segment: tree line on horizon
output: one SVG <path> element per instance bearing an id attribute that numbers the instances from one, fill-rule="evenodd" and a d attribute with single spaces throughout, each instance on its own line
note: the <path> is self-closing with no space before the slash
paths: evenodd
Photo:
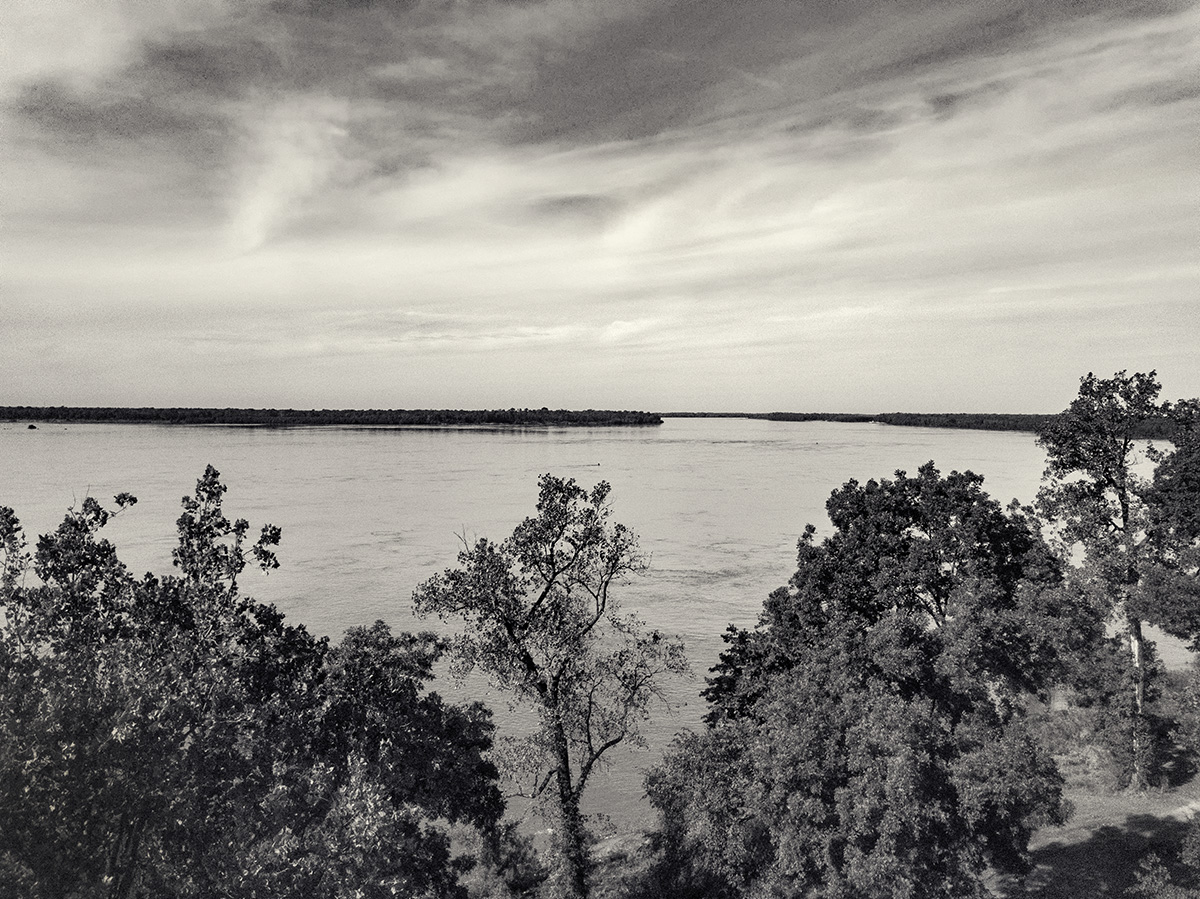
<path id="1" fill-rule="evenodd" d="M 209 425 L 246 425 L 274 427 L 299 426 L 359 426 L 370 427 L 413 426 L 573 426 L 636 426 L 661 424 L 661 417 L 651 413 L 625 410 L 508 409 L 481 410 L 427 409 L 316 410 L 182 407 L 54 407 L 0 406 L 0 420 L 39 422 L 98 422 Z"/>
<path id="2" fill-rule="evenodd" d="M 137 501 L 121 493 L 109 509 L 90 497 L 30 551 L 14 511 L 0 506 L 0 894 L 38 899 L 456 897 L 586 897 L 595 892 L 593 840 L 580 804 L 590 778 L 620 746 L 637 745 L 667 681 L 688 671 L 682 645 L 622 610 L 615 591 L 647 566 L 634 534 L 611 518 L 610 487 L 543 475 L 535 510 L 505 540 L 464 542 L 455 565 L 416 588 L 414 611 L 463 627 L 454 638 L 392 633 L 385 623 L 350 630 L 336 646 L 241 593 L 246 568 L 274 569 L 280 530 L 226 517 L 220 475 L 210 465 L 182 506 L 172 574 L 133 577 L 102 530 Z M 1048 465 L 1035 502 L 1000 507 L 974 472 L 940 472 L 935 464 L 837 488 L 825 504 L 833 530 L 803 529 L 793 578 L 766 599 L 757 627 L 726 631 L 726 648 L 707 681 L 704 728 L 680 734 L 645 783 L 660 820 L 647 864 L 621 883 L 628 899 L 982 899 L 998 876 L 1018 885 L 1029 870 L 1032 832 L 1070 817 L 1050 716 L 1084 723 L 1066 739 L 1093 747 L 1116 787 L 1158 787 L 1200 761 L 1200 681 L 1194 676 L 1171 701 L 1146 623 L 1200 646 L 1200 400 L 1163 403 L 1154 372 L 1110 378 L 1082 377 L 1078 396 L 1038 434 Z M 430 690 L 435 662 L 447 655 L 456 674 L 478 672 L 537 722 L 526 737 L 497 739 L 489 708 L 478 702 L 454 706 Z M 1200 823 L 1172 856 L 1145 860 L 1137 896 L 1200 897 Z M 505 817 L 505 793 L 530 797 L 555 834 L 545 856 Z M 1174 446 L 1143 448 L 1146 422 L 1170 421 Z M 1066 700 L 1066 709 L 1049 711 L 1052 693 Z"/>
<path id="3" fill-rule="evenodd" d="M 894 426 L 1027 432 L 1037 434 L 1044 430 L 1057 416 L 1053 414 L 995 413 L 836 413 L 822 412 L 810 413 L 788 412 L 754 413 L 673 413 L 662 413 L 663 417 L 709 417 L 742 418 L 786 422 L 878 423 Z M 1177 425 L 1169 418 L 1156 418 L 1138 423 L 1134 431 L 1139 439 L 1170 439 Z"/>
<path id="4" fill-rule="evenodd" d="M 1029 432 L 1040 433 L 1056 416 L 1049 414 L 993 413 L 900 413 L 773 412 L 767 413 L 724 412 L 650 412 L 626 410 L 506 409 L 487 410 L 415 409 L 368 410 L 338 409 L 309 410 L 197 407 L 140 407 L 0 406 L 0 421 L 27 422 L 93 422 L 282 427 L 327 426 L 385 427 L 400 426 L 482 426 L 505 427 L 534 426 L 572 427 L 661 425 L 664 418 L 738 418 L 788 422 L 878 423 L 896 426 Z M 1157 418 L 1138 423 L 1135 435 L 1142 439 L 1171 439 L 1175 425 L 1170 418 Z"/>

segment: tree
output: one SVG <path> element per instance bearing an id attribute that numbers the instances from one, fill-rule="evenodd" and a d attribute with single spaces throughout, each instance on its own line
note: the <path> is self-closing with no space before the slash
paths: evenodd
<path id="1" fill-rule="evenodd" d="M 931 462 L 911 478 L 899 471 L 893 480 L 850 482 L 832 494 L 827 506 L 835 532 L 820 542 L 810 525 L 798 545 L 798 569 L 789 586 L 770 595 L 756 631 L 733 631 L 706 694 L 711 706 L 706 732 L 684 736 L 647 782 L 652 800 L 662 813 L 667 848 L 687 883 L 703 885 L 705 894 L 928 899 L 979 895 L 985 866 L 1020 872 L 1028 864 L 1027 843 L 1033 827 L 1065 817 L 1058 770 L 1025 729 L 1023 696 L 1049 686 L 1059 652 L 1088 622 L 1061 592 L 1059 568 L 1025 509 L 1002 510 L 982 489 L 982 478 L 969 472 L 941 476 Z M 1043 627 L 1052 611 L 1068 620 L 1058 632 Z"/>
<path id="2" fill-rule="evenodd" d="M 642 626 L 635 616 L 621 616 L 612 589 L 646 568 L 634 535 L 622 525 L 611 522 L 610 486 L 602 481 L 589 492 L 575 483 L 545 474 L 540 479 L 536 514 L 518 525 L 511 536 L 498 544 L 482 538 L 458 554 L 459 566 L 425 582 L 413 594 L 416 613 L 463 621 L 465 628 L 452 642 L 460 672 L 479 669 L 518 703 L 530 705 L 537 710 L 540 728 L 528 741 L 526 757 L 532 766 L 534 795 L 549 792 L 559 828 L 559 848 L 565 876 L 563 895 L 582 898 L 588 894 L 588 862 L 581 799 L 592 773 L 620 743 L 640 743 L 640 727 L 655 700 L 666 702 L 662 689 L 664 677 L 687 671 L 682 645 Z"/>
<path id="3" fill-rule="evenodd" d="M 225 487 L 211 465 L 182 505 L 175 575 L 134 580 L 100 533 L 112 514 L 90 497 L 29 555 L 16 515 L 0 507 L 3 571 L 0 593 L 0 828 L 6 843 L 0 858 L 0 893 L 44 898 L 121 899 L 134 895 L 260 897 L 463 896 L 443 821 L 466 821 L 485 829 L 495 825 L 503 808 L 488 753 L 493 728 L 485 708 L 448 706 L 424 689 L 445 643 L 430 635 L 392 635 L 383 623 L 352 631 L 336 649 L 241 593 L 236 582 L 250 560 L 273 569 L 279 531 L 269 526 L 247 547 L 247 522 L 228 520 L 221 509 Z M 120 495 L 117 510 L 132 506 L 133 497 Z"/>
<path id="4" fill-rule="evenodd" d="M 1167 413 L 1174 426 L 1172 440 L 1174 447 L 1159 463 L 1145 497 L 1149 520 L 1147 539 L 1157 564 L 1149 569 L 1134 600 L 1137 613 L 1155 621 L 1169 633 L 1191 641 L 1193 652 L 1200 648 L 1200 401 L 1194 399 L 1175 402 Z M 1147 899 L 1197 899 L 1200 895 L 1200 825 L 1193 821 L 1170 868 L 1154 855 L 1144 858 L 1137 885 L 1129 894 Z M 1200 752 L 1200 672 L 1194 669 L 1184 695 L 1182 739 L 1191 743 L 1192 753 Z"/>
<path id="5" fill-rule="evenodd" d="M 1061 584 L 1061 566 L 1040 535 L 1028 509 L 1013 504 L 1005 511 L 983 490 L 983 477 L 968 471 L 942 476 L 930 461 L 913 477 L 897 471 L 895 480 L 869 481 L 864 485 L 852 480 L 831 494 L 826 507 L 835 532 L 818 544 L 815 527 L 808 524 L 798 544 L 798 568 L 790 587 L 768 596 L 757 633 L 731 629 L 726 636 L 727 647 L 705 694 L 713 707 L 709 717 L 738 715 L 739 706 L 763 684 L 759 675 L 794 667 L 791 643 L 810 627 L 825 625 L 829 612 L 870 629 L 887 616 L 906 615 L 923 622 L 941 640 L 941 651 L 963 652 L 961 677 L 995 681 L 1009 691 L 1033 692 L 1045 686 L 1063 648 L 1085 640 L 1090 623 L 1071 598 L 1051 589 Z"/>
<path id="6" fill-rule="evenodd" d="M 1149 521 L 1147 539 L 1154 562 L 1145 575 L 1134 606 L 1136 613 L 1156 623 L 1172 635 L 1192 641 L 1193 651 L 1200 649 L 1200 518 L 1200 399 L 1178 401 L 1166 413 L 1173 424 L 1173 449 L 1162 456 L 1145 496 Z"/>
<path id="7" fill-rule="evenodd" d="M 1179 635 L 1200 635 L 1200 620 L 1192 607 L 1198 595 L 1195 581 L 1196 501 L 1200 495 L 1195 431 L 1196 401 L 1178 404 L 1178 411 L 1159 401 L 1160 385 L 1154 372 L 1129 375 L 1122 371 L 1105 380 L 1089 373 L 1081 379 L 1078 397 L 1040 433 L 1039 443 L 1047 451 L 1047 465 L 1037 507 L 1056 531 L 1060 557 L 1080 560 L 1073 570 L 1075 579 L 1099 598 L 1101 614 L 1117 622 L 1128 648 L 1128 683 L 1119 702 L 1110 704 L 1129 743 L 1129 775 L 1134 786 L 1144 786 L 1151 776 L 1161 728 L 1149 709 L 1156 666 L 1142 623 L 1161 623 Z M 1138 439 L 1148 425 L 1175 417 L 1178 447 L 1167 455 Z M 1142 473 L 1151 462 L 1157 465 L 1153 479 Z"/>

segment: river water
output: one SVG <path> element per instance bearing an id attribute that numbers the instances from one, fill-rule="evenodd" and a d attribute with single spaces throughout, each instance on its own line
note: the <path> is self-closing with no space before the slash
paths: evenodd
<path id="1" fill-rule="evenodd" d="M 622 753 L 594 783 L 586 804 L 624 829 L 649 824 L 652 812 L 642 798 L 642 769 L 655 762 L 678 729 L 697 726 L 704 709 L 698 693 L 722 646 L 720 635 L 728 625 L 753 626 L 765 595 L 788 580 L 794 569 L 796 541 L 808 521 L 828 532 L 823 502 L 846 480 L 887 477 L 934 460 L 941 471 L 969 469 L 985 476 L 985 488 L 1002 504 L 1033 501 L 1045 459 L 1031 434 L 834 423 L 712 419 L 666 419 L 661 427 L 574 429 L 279 429 L 97 424 L 0 424 L 0 505 L 13 507 L 30 537 L 54 528 L 66 508 L 90 495 L 108 503 L 116 492 L 129 491 L 140 500 L 105 529 L 132 571 L 168 571 L 180 499 L 211 462 L 227 485 L 226 512 L 250 520 L 252 532 L 267 521 L 282 527 L 281 568 L 267 576 L 245 575 L 242 589 L 318 633 L 336 638 L 348 627 L 385 619 L 395 630 L 438 629 L 411 616 L 411 594 L 419 582 L 455 563 L 461 537 L 502 539 L 535 507 L 538 474 L 551 472 L 589 487 L 601 479 L 611 483 L 614 517 L 638 534 L 651 571 L 617 593 L 623 609 L 684 640 L 697 676 L 671 687 L 677 710 L 657 716 L 648 733 L 650 748 Z M 521 730 L 525 719 L 479 685 L 439 681 L 436 689 L 451 698 L 482 697 L 492 704 L 501 728 Z"/>

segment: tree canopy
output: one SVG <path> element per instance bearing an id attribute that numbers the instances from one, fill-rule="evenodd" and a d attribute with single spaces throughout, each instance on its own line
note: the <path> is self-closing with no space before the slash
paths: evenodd
<path id="1" fill-rule="evenodd" d="M 445 642 L 431 635 L 393 635 L 383 623 L 352 630 L 336 648 L 241 593 L 237 582 L 249 561 L 273 569 L 280 531 L 268 525 L 248 546 L 248 523 L 224 516 L 220 475 L 210 466 L 182 507 L 174 575 L 133 578 L 100 532 L 114 513 L 89 497 L 29 554 L 16 514 L 0 508 L 3 578 L 0 582 L 0 748 L 0 893 L 39 899 L 154 896 L 305 897 L 461 896 L 460 861 L 452 857 L 445 821 L 465 821 L 485 829 L 494 826 L 504 808 L 489 760 L 493 726 L 483 706 L 453 707 L 425 689 Z M 115 498 L 118 513 L 136 501 L 125 493 Z"/>
<path id="2" fill-rule="evenodd" d="M 821 542 L 810 525 L 799 542 L 798 569 L 789 586 L 770 595 L 756 631 L 732 631 L 707 693 L 711 708 L 707 731 L 682 737 L 665 764 L 650 777 L 649 790 L 688 878 L 704 886 L 696 895 L 752 890 L 779 896 L 949 897 L 978 895 L 984 866 L 1020 871 L 1027 862 L 1027 842 L 1033 827 L 1065 817 L 1058 770 L 1024 727 L 1022 696 L 1048 685 L 1060 646 L 1073 640 L 1071 600 L 1059 592 L 1059 568 L 1024 509 L 1003 510 L 982 490 L 982 478 L 969 472 L 942 476 L 930 462 L 913 478 L 899 471 L 893 480 L 846 483 L 826 504 L 835 531 Z M 1061 618 L 1058 629 L 1042 627 L 1051 614 Z"/>

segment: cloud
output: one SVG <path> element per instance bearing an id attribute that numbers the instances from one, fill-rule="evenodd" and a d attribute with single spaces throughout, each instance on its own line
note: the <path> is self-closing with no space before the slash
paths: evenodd
<path id="1" fill-rule="evenodd" d="M 30 82 L 55 79 L 87 87 L 123 69 L 139 56 L 144 41 L 180 31 L 207 29 L 225 20 L 239 5 L 230 0 L 114 0 L 101 4 L 79 0 L 7 0 L 0 15 L 0 57 L 6 61 L 0 71 L 0 96 L 17 91 Z"/>
<path id="2" fill-rule="evenodd" d="M 242 183 L 236 195 L 231 215 L 230 231 L 236 248 L 250 251 L 260 246 L 303 214 L 305 203 L 331 184 L 347 163 L 340 149 L 346 140 L 347 104 L 334 98 L 308 95 L 283 98 L 262 111 L 246 139 L 248 159 L 240 166 Z"/>
<path id="3" fill-rule="evenodd" d="M 1092 364 L 1095 352 L 1119 353 L 1124 341 L 1198 372 L 1196 322 L 1185 313 L 1196 282 L 1195 134 L 1200 123 L 1200 9 L 1187 4 L 1134 17 L 1115 4 L 784 2 L 453 3 L 140 5 L 127 0 L 87 24 L 80 51 L 57 58 L 50 50 L 78 9 L 51 2 L 29 30 L 34 47 L 5 78 L 0 145 L 17 176 L 2 183 L 3 302 L 39 308 L 39 319 L 5 318 L 37 351 L 4 364 L 47 371 L 44 389 L 33 372 L 10 382 L 27 391 L 66 390 L 70 341 L 89 359 L 113 352 L 132 323 L 152 321 L 158 349 L 139 351 L 130 373 L 171 365 L 217 373 L 211 392 L 238 391 L 271 360 L 293 405 L 335 402 L 333 382 L 376 397 L 398 369 L 443 405 L 454 380 L 474 386 L 492 370 L 514 391 L 543 389 L 542 364 L 556 368 L 561 395 L 591 400 L 582 383 L 593 378 L 658 408 L 751 401 L 782 409 L 797 378 L 828 383 L 826 408 L 884 400 L 908 386 L 923 404 L 937 377 L 963 373 L 962 403 L 990 377 Z M 99 363 L 106 389 L 118 394 L 120 375 Z M 178 391 L 201 388 L 198 374 L 175 381 Z M 1030 396 L 1005 387 L 1016 406 Z"/>

